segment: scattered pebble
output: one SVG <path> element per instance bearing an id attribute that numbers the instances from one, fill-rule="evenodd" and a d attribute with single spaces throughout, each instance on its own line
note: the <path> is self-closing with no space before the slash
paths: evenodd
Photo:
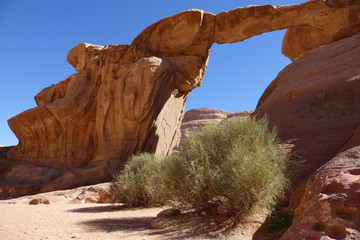
<path id="1" fill-rule="evenodd" d="M 210 223 L 210 227 L 215 228 L 217 225 L 217 223 L 213 221 Z"/>

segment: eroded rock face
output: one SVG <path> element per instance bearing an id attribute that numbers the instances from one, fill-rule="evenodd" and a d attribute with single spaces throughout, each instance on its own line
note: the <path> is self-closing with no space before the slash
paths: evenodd
<path id="1" fill-rule="evenodd" d="M 346 143 L 360 122 L 360 34 L 356 36 L 338 41 L 314 50 L 310 53 L 287 66 L 267 88 L 258 103 L 255 114 L 259 116 L 267 115 L 271 123 L 277 126 L 279 131 L 279 136 L 292 150 L 293 155 L 301 164 L 295 168 L 297 175 L 297 183 L 300 183 L 317 169 L 333 158 Z"/>
<path id="2" fill-rule="evenodd" d="M 329 1 L 315 0 L 299 5 L 274 7 L 269 5 L 263 6 L 252 6 L 220 13 L 216 15 L 199 10 L 189 10 L 164 19 L 150 26 L 138 35 L 130 45 L 120 45 L 98 46 L 84 43 L 77 46 L 69 52 L 67 60 L 78 72 L 65 80 L 42 90 L 35 98 L 38 107 L 26 111 L 9 120 L 9 126 L 20 140 L 18 146 L 1 151 L 0 155 L 8 159 L 14 159 L 21 165 L 25 163 L 33 166 L 52 169 L 50 174 L 45 176 L 34 184 L 41 191 L 61 189 L 111 180 L 114 172 L 118 171 L 131 155 L 141 152 L 152 152 L 165 155 L 170 153 L 180 140 L 180 125 L 183 115 L 184 105 L 189 91 L 201 85 L 206 69 L 210 48 L 213 43 L 228 43 L 237 42 L 265 32 L 299 26 L 308 26 L 326 29 L 334 15 L 345 14 L 345 19 L 333 28 L 342 28 L 329 34 L 337 34 L 337 39 L 348 35 L 356 30 L 355 26 L 358 22 L 356 11 L 359 1 Z M 11 182 L 6 175 L 14 171 L 15 165 L 7 164 L 2 169 L 2 174 L 6 179 L 4 189 L 12 184 L 22 184 L 15 175 L 11 175 Z M 328 41 L 320 38 L 317 46 Z M 338 35 L 342 31 L 347 33 Z"/>
<path id="3" fill-rule="evenodd" d="M 214 39 L 215 43 L 231 43 L 238 42 L 263 33 L 286 28 L 288 29 L 283 41 L 283 54 L 293 60 L 294 60 L 309 50 L 314 49 L 320 46 L 352 35 L 360 31 L 360 17 L 358 13 L 360 12 L 360 0 L 323 0 L 319 1 L 315 0 L 306 2 L 299 5 L 281 6 L 263 5 L 265 6 L 253 6 L 235 9 L 227 12 L 223 12 L 216 15 L 216 21 Z"/>
<path id="4" fill-rule="evenodd" d="M 79 72 L 61 83 L 45 89 L 35 97 L 38 107 L 27 111 L 9 120 L 9 125 L 20 140 L 19 145 L 13 153 L 12 158 L 19 159 L 25 158 L 29 161 L 52 167 L 71 168 L 82 167 L 86 165 L 111 159 L 125 159 L 133 153 L 145 151 L 167 154 L 169 150 L 177 144 L 175 136 L 182 117 L 182 110 L 187 95 L 174 88 L 175 77 L 170 62 L 158 57 L 152 56 L 146 51 L 134 46 L 108 46 L 101 49 L 97 48 L 95 53 L 91 52 L 94 46 L 81 44 L 69 52 L 69 60 Z M 79 63 L 71 61 L 76 57 L 83 60 Z"/>
<path id="5" fill-rule="evenodd" d="M 283 40 L 282 53 L 286 56 L 293 60 L 303 55 L 306 51 L 320 47 L 322 45 L 336 41 L 343 38 L 352 36 L 360 31 L 360 0 L 327 0 L 323 1 L 310 1 L 303 4 L 305 8 L 306 5 L 313 10 L 317 12 L 316 18 L 309 18 L 309 20 L 306 24 L 290 27 L 287 31 Z M 324 6 L 326 5 L 332 7 L 330 11 Z"/>
<path id="6" fill-rule="evenodd" d="M 259 101 L 255 114 L 259 116 L 267 115 L 271 123 L 277 126 L 279 131 L 279 136 L 292 153 L 293 159 L 300 163 L 292 170 L 295 174 L 295 184 L 302 184 L 291 197 L 290 209 L 295 215 L 292 226 L 282 238 L 286 240 L 309 239 L 329 239 L 360 239 L 360 191 L 360 153 L 360 133 L 360 34 L 315 49 L 286 67 L 268 87 Z"/>
<path id="7" fill-rule="evenodd" d="M 347 145 L 330 161 L 326 165 L 322 167 L 298 190 L 292 195 L 292 206 L 295 216 L 293 223 L 286 233 L 281 239 L 319 239 L 322 237 L 329 237 L 329 239 L 360 239 L 360 175 L 360 153 L 359 130 L 357 133 L 356 146 L 353 142 Z"/>

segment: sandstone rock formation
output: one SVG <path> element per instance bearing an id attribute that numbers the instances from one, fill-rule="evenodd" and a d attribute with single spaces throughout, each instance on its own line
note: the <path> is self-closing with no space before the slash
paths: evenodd
<path id="1" fill-rule="evenodd" d="M 263 33 L 281 29 L 289 28 L 283 41 L 283 54 L 293 60 L 300 56 L 306 51 L 316 48 L 324 44 L 328 43 L 350 36 L 360 31 L 360 18 L 359 14 L 360 8 L 360 0 L 313 0 L 297 5 L 275 7 L 270 5 L 258 6 L 234 9 L 228 12 L 223 12 L 216 15 L 216 22 L 214 40 L 217 43 L 231 43 L 238 42 Z"/>
<path id="2" fill-rule="evenodd" d="M 267 88 L 258 103 L 255 114 L 259 116 L 267 115 L 271 123 L 277 126 L 279 131 L 279 137 L 291 148 L 294 155 L 301 164 L 296 167 L 298 183 L 302 182 L 308 176 L 335 156 L 344 146 L 360 122 L 360 34 L 356 36 L 338 41 L 314 50 L 307 55 L 299 59 L 282 70 L 277 77 Z"/>
<path id="3" fill-rule="evenodd" d="M 336 41 L 345 37 L 348 37 L 360 31 L 360 14 L 359 16 L 360 8 L 360 0 L 326 0 L 324 1 L 310 1 L 304 4 L 316 11 L 317 11 L 316 17 L 309 19 L 307 23 L 303 25 L 293 26 L 288 29 L 283 40 L 283 46 L 282 50 L 283 54 L 293 60 L 297 58 L 307 51 L 321 46 L 322 45 Z M 338 10 L 333 11 L 329 11 L 324 8 L 324 3 Z"/>
<path id="4" fill-rule="evenodd" d="M 178 143 L 180 136 L 179 129 L 188 92 L 200 85 L 205 73 L 210 48 L 213 43 L 231 43 L 241 41 L 262 33 L 292 27 L 308 27 L 323 30 L 335 40 L 346 37 L 357 31 L 359 19 L 356 14 L 360 0 L 345 1 L 335 0 L 315 0 L 298 5 L 275 7 L 270 5 L 246 7 L 220 13 L 216 15 L 199 10 L 189 10 L 164 19 L 148 27 L 137 36 L 130 45 L 119 45 L 99 46 L 83 43 L 78 45 L 69 52 L 67 60 L 78 72 L 65 80 L 42 90 L 35 98 L 38 107 L 26 111 L 9 120 L 9 126 L 20 140 L 18 146 L 0 150 L 0 156 L 5 163 L 0 172 L 4 189 L 14 186 L 11 190 L 12 196 L 24 194 L 27 184 L 23 179 L 33 166 L 39 173 L 39 177 L 31 181 L 31 191 L 47 191 L 97 183 L 110 180 L 115 172 L 122 167 L 130 155 L 145 151 L 160 154 L 169 154 Z M 294 59 L 304 51 L 328 42 L 330 37 L 324 38 L 311 34 L 306 38 L 317 43 L 287 55 Z M 329 30 L 329 20 L 338 22 Z M 293 38 L 288 37 L 284 48 L 291 43 Z"/>
<path id="5" fill-rule="evenodd" d="M 261 98 L 255 111 L 256 116 L 267 115 L 271 123 L 277 126 L 279 131 L 279 136 L 292 152 L 293 158 L 299 162 L 293 170 L 295 174 L 295 183 L 299 184 L 306 180 L 292 195 L 290 208 L 295 217 L 292 225 L 282 239 L 286 240 L 309 239 L 319 239 L 323 236 L 333 239 L 360 239 L 360 233 L 360 175 L 360 157 L 359 153 L 360 137 L 360 34 L 315 49 L 286 67 L 270 85 L 266 90 Z M 315 173 L 307 180 L 308 175 Z"/>
<path id="6" fill-rule="evenodd" d="M 207 125 L 208 124 L 215 124 L 219 123 L 227 118 L 227 117 L 230 113 L 224 110 L 213 109 L 203 108 L 199 108 L 197 109 L 192 109 L 186 112 L 185 113 L 182 122 L 180 130 L 181 132 L 181 138 L 179 146 L 182 146 L 183 144 L 186 140 L 192 130 L 196 130 L 201 128 Z"/>
<path id="7" fill-rule="evenodd" d="M 127 159 L 131 154 L 146 151 L 167 154 L 177 143 L 177 129 L 182 116 L 182 111 L 186 95 L 173 87 L 177 78 L 172 74 L 173 70 L 170 61 L 153 56 L 145 50 L 137 46 L 114 45 L 103 47 L 86 44 L 80 44 L 69 52 L 68 60 L 79 72 L 66 80 L 43 90 L 35 97 L 38 107 L 27 111 L 9 120 L 9 125 L 20 141 L 18 146 L 12 153 L 11 158 L 22 159 L 46 166 L 67 169 L 78 168 L 90 164 L 94 164 L 112 159 Z"/>
<path id="8" fill-rule="evenodd" d="M 360 239 L 360 160 L 360 143 L 358 138 L 356 146 L 345 146 L 343 150 L 324 166 L 319 169 L 292 197 L 295 217 L 291 226 L 286 233 L 281 239 L 285 240 L 308 239 L 319 239 L 322 237 L 325 239 Z"/>

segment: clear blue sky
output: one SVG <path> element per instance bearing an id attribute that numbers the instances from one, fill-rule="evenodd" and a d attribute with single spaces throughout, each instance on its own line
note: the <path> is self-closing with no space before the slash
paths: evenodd
<path id="1" fill-rule="evenodd" d="M 297 0 L 225 0 L 221 1 L 195 0 L 168 1 L 164 0 L 139 1 L 101 0 L 0 0 L 0 75 L 1 89 L 0 100 L 1 104 L 0 117 L 0 145 L 17 145 L 17 140 L 7 125 L 7 119 L 23 111 L 36 106 L 33 97 L 42 89 L 65 79 L 76 71 L 67 63 L 66 56 L 69 50 L 79 43 L 86 42 L 99 45 L 118 44 L 130 44 L 133 38 L 139 34 L 146 27 L 163 18 L 184 10 L 195 8 L 202 9 L 208 12 L 217 13 L 248 5 L 258 5 L 269 4 L 278 5 L 297 4 L 305 1 Z M 188 109 L 203 107 L 222 109 L 232 112 L 254 109 L 260 96 L 266 87 L 282 68 L 291 62 L 281 54 L 281 41 L 285 31 L 277 31 L 252 38 L 243 42 L 233 44 L 213 45 L 207 72 L 202 86 L 191 92 L 186 107 Z"/>

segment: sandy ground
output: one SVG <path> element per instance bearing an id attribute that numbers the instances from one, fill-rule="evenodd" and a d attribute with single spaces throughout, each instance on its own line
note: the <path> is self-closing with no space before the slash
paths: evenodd
<path id="1" fill-rule="evenodd" d="M 226 236 L 217 234 L 215 238 L 206 237 L 201 233 L 201 236 L 197 232 L 202 232 L 203 228 L 195 227 L 197 220 L 187 221 L 182 225 L 170 224 L 171 227 L 163 229 L 152 229 L 149 222 L 154 219 L 158 213 L 167 208 L 152 208 L 132 209 L 126 208 L 120 204 L 86 203 L 86 199 L 98 198 L 98 191 L 108 187 L 109 183 L 102 184 L 68 190 L 58 191 L 0 201 L 0 240 L 43 240 L 47 239 L 58 240 L 78 240 L 82 239 L 91 240 L 111 240 L 115 239 L 134 240 L 139 240 L 156 239 L 160 240 L 179 239 L 211 239 L 248 240 L 253 239 L 253 235 L 256 230 L 261 224 L 250 225 Z M 47 199 L 51 204 L 45 204 L 29 205 L 30 201 L 36 199 Z M 204 225 L 208 229 L 208 222 Z"/>
<path id="2" fill-rule="evenodd" d="M 0 240 L 11 240 L 32 239 L 36 240 L 55 239 L 97 239 L 101 240 L 112 239 L 167 239 L 157 230 L 153 230 L 149 229 L 149 220 L 156 216 L 162 209 L 156 208 L 132 210 L 123 210 L 118 206 L 110 204 L 60 204 L 38 205 L 12 204 L 0 204 L 0 210 L 1 214 L 0 223 Z"/>
<path id="3" fill-rule="evenodd" d="M 37 239 L 35 240 L 54 239 L 99 239 L 103 240 L 110 239 L 171 239 L 178 238 L 171 233 L 167 234 L 160 230 L 154 230 L 149 228 L 149 221 L 157 215 L 163 209 L 159 208 L 128 210 L 121 209 L 121 206 L 110 204 L 60 204 L 38 205 L 12 204 L 0 204 L 0 210 L 1 214 L 0 223 L 0 239 L 4 240 Z"/>
<path id="4" fill-rule="evenodd" d="M 149 221 L 165 208 L 136 209 L 134 210 L 125 209 L 118 205 L 110 204 L 79 204 L 57 203 L 56 204 L 42 205 L 10 204 L 0 204 L 0 210 L 1 214 L 0 223 L 0 240 L 43 240 L 47 239 L 58 240 L 76 240 L 80 239 L 93 240 L 111 240 L 115 239 L 136 240 L 159 239 L 159 240 L 178 239 L 209 239 L 211 238 L 199 236 L 195 237 L 187 231 L 182 231 L 178 229 L 176 231 L 164 229 L 165 230 L 153 229 L 149 228 Z M 236 235 L 216 237 L 211 239 L 227 239 L 248 240 L 252 239 L 252 234 L 247 234 L 241 233 Z"/>
<path id="5" fill-rule="evenodd" d="M 79 204 L 57 203 L 56 204 L 42 205 L 10 204 L 0 204 L 0 210 L 1 214 L 0 223 L 0 240 L 41 240 L 50 239 L 54 240 L 81 239 L 92 240 L 125 239 L 138 240 L 157 239 L 161 240 L 170 239 L 208 239 L 210 238 L 189 236 L 189 232 L 153 229 L 149 228 L 149 221 L 165 208 L 135 209 L 136 210 L 123 209 L 120 205 L 108 204 Z M 217 237 L 214 239 L 231 239 L 248 240 L 252 239 L 251 234 L 247 235 L 243 233 L 239 235 Z"/>

